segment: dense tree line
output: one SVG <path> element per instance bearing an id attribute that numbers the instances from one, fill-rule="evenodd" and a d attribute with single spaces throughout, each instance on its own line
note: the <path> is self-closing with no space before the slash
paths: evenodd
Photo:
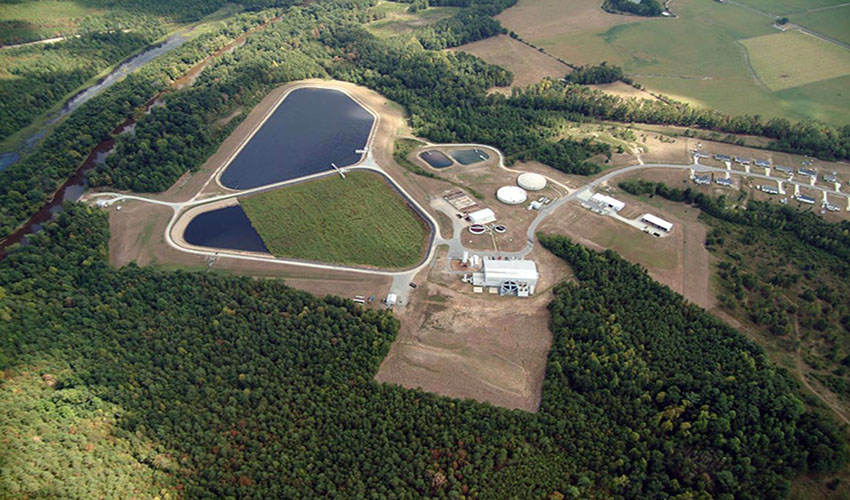
<path id="1" fill-rule="evenodd" d="M 662 197 L 673 201 L 689 203 L 700 208 L 705 215 L 702 219 L 710 228 L 705 245 L 717 258 L 718 300 L 721 306 L 737 318 L 769 333 L 766 339 L 778 348 L 795 352 L 799 345 L 807 362 L 811 367 L 811 373 L 840 394 L 847 394 L 850 380 L 850 304 L 846 299 L 850 292 L 850 222 L 829 223 L 817 214 L 792 207 L 751 200 L 733 205 L 724 197 L 714 198 L 689 188 L 679 189 L 660 183 L 641 181 L 620 182 L 620 187 L 630 193 Z"/>
<path id="2" fill-rule="evenodd" d="M 203 273 L 167 272 L 130 266 L 118 271 L 107 266 L 107 214 L 76 204 L 67 204 L 59 216 L 0 263 L 0 368 L 15 370 L 20 363 L 37 363 L 49 356 L 73 369 L 56 375 L 56 394 L 88 393 L 118 408 L 116 437 L 155 443 L 144 465 L 174 478 L 182 497 L 306 498 L 336 496 L 355 497 L 628 498 L 774 498 L 787 496 L 788 479 L 801 472 L 832 470 L 846 461 L 846 445 L 834 423 L 804 411 L 781 371 L 769 364 L 758 347 L 611 253 L 596 254 L 556 237 L 542 241 L 572 266 L 581 282 L 559 286 L 551 310 L 555 344 L 549 358 L 540 412 L 532 414 L 450 399 L 371 381 L 399 326 L 391 313 L 369 310 L 337 297 L 316 298 L 273 281 Z"/>
<path id="3" fill-rule="evenodd" d="M 59 102 L 69 98 L 70 94 L 96 75 L 148 45 L 162 32 L 156 30 L 148 33 L 124 33 L 120 32 L 88 34 L 59 43 L 7 49 L 0 56 L 0 60 L 9 62 L 1 71 L 8 73 L 8 78 L 0 78 L 0 141 L 31 123 L 33 119 Z"/>
<path id="4" fill-rule="evenodd" d="M 564 77 L 567 82 L 583 85 L 600 84 L 612 83 L 616 81 L 625 81 L 629 80 L 625 77 L 621 67 L 614 65 L 608 65 L 604 60 L 601 64 L 590 66 L 580 66 Z"/>
<path id="5" fill-rule="evenodd" d="M 758 135 L 773 139 L 768 148 L 786 152 L 814 156 L 825 160 L 850 159 L 850 125 L 836 129 L 812 120 L 807 120 L 793 123 L 783 117 L 764 120 L 759 116 L 742 115 L 732 116 L 714 110 L 692 107 L 684 103 L 632 98 L 627 99 L 579 86 L 545 80 L 540 83 L 527 87 L 512 99 L 511 103 L 519 107 L 533 107 L 537 109 L 558 110 L 599 119 L 630 123 L 634 122 L 692 127 L 734 134 Z"/>
<path id="6" fill-rule="evenodd" d="M 54 128 L 32 154 L 10 167 L 0 172 L 0 237 L 5 237 L 35 213 L 49 198 L 58 186 L 74 173 L 92 149 L 103 140 L 108 139 L 111 132 L 128 117 L 134 115 L 140 107 L 173 80 L 181 76 L 193 65 L 249 28 L 265 21 L 270 13 L 241 16 L 223 27 L 200 36 L 169 53 L 159 57 L 79 108 Z"/>
<path id="7" fill-rule="evenodd" d="M 606 0 L 603 4 L 603 9 L 610 12 L 619 13 L 628 13 L 640 16 L 651 17 L 660 16 L 664 10 L 660 2 L 656 0 L 639 0 L 637 3 L 631 0 Z"/>

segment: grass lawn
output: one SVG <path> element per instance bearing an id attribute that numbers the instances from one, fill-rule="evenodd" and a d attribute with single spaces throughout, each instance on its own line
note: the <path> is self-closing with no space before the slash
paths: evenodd
<path id="1" fill-rule="evenodd" d="M 428 238 L 428 229 L 421 219 L 379 174 L 361 171 L 347 173 L 345 180 L 335 175 L 247 197 L 239 202 L 269 250 L 274 256 L 342 264 L 371 266 L 383 268 L 400 268 L 414 266 L 424 254 Z"/>
<path id="2" fill-rule="evenodd" d="M 850 45 L 850 10 L 850 5 L 845 5 L 840 7 L 788 15 L 791 22 L 846 43 Z"/>
<path id="3" fill-rule="evenodd" d="M 411 32 L 418 28 L 431 24 L 453 15 L 460 9 L 455 7 L 432 7 L 413 13 L 408 13 L 409 4 L 403 3 L 380 1 L 376 6 L 372 7 L 371 11 L 384 13 L 387 17 L 366 25 L 367 29 L 377 37 L 388 37 Z"/>
<path id="4" fill-rule="evenodd" d="M 740 41 L 748 51 L 751 64 L 762 83 L 774 91 L 786 89 L 850 74 L 850 50 L 797 31 L 790 31 L 752 38 Z"/>
<path id="5" fill-rule="evenodd" d="M 763 118 L 783 117 L 795 120 L 816 118 L 836 126 L 847 125 L 850 114 L 850 101 L 836 98 L 836 92 L 822 94 L 812 90 L 789 93 L 783 91 L 775 92 L 759 83 L 748 63 L 746 49 L 739 41 L 777 33 L 768 17 L 736 5 L 700 0 L 678 0 L 670 6 L 679 18 L 671 19 L 643 19 L 630 16 L 605 17 L 597 12 L 599 3 L 592 0 L 557 1 L 553 0 L 519 0 L 518 4 L 499 16 L 505 26 L 548 52 L 574 64 L 597 64 L 602 61 L 622 66 L 634 79 L 648 88 L 692 104 L 734 114 L 760 114 Z M 588 22 L 578 22 L 564 14 L 577 11 L 585 3 L 587 8 L 582 15 Z M 824 0 L 788 0 L 818 8 L 828 3 Z M 833 22 L 835 30 L 848 31 L 838 22 Z M 813 13 L 837 12 L 840 8 Z M 807 85 L 819 85 L 822 80 Z"/>
<path id="6" fill-rule="evenodd" d="M 15 3 L 2 3 L 0 10 L 0 43 L 15 43 L 59 36 L 73 31 L 79 21 L 88 16 L 99 16 L 106 12 L 106 2 L 81 2 L 62 0 L 30 0 L 25 2 Z M 99 7 L 98 3 L 105 4 Z"/>

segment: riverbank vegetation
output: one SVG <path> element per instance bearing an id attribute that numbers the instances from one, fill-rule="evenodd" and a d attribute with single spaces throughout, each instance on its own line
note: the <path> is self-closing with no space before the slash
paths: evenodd
<path id="1" fill-rule="evenodd" d="M 414 267 L 423 257 L 427 249 L 429 226 L 421 218 L 381 175 L 364 171 L 350 171 L 344 178 L 334 175 L 265 192 L 240 199 L 240 204 L 269 251 L 275 256 L 346 265 L 368 266 L 386 269 Z"/>
<path id="2" fill-rule="evenodd" d="M 843 407 L 850 408 L 850 319 L 850 306 L 846 299 L 850 294 L 850 222 L 829 223 L 813 212 L 744 198 L 734 201 L 724 197 L 712 198 L 689 188 L 679 189 L 660 183 L 641 181 L 625 181 L 618 185 L 631 194 L 658 196 L 674 201 L 693 204 L 703 210 L 702 220 L 711 228 L 705 246 L 715 255 L 719 285 L 718 302 L 728 313 L 754 330 L 764 333 L 763 338 L 767 344 L 804 362 L 808 369 L 799 376 L 818 379 L 843 399 Z"/>
<path id="3" fill-rule="evenodd" d="M 770 364 L 758 347 L 612 253 L 596 253 L 557 237 L 543 237 L 543 243 L 570 264 L 580 282 L 558 286 L 551 306 L 554 347 L 549 357 L 540 412 L 532 414 L 375 383 L 372 379 L 399 327 L 390 312 L 364 309 L 342 298 L 315 298 L 277 282 L 206 273 L 166 272 L 130 266 L 118 271 L 107 266 L 107 214 L 81 205 L 67 204 L 55 221 L 0 263 L 0 325 L 1 367 L 14 377 L 49 356 L 72 369 L 51 371 L 53 399 L 85 418 L 94 393 L 106 405 L 117 405 L 113 433 L 147 440 L 153 447 L 144 464 L 169 476 L 180 497 L 313 497 L 375 495 L 406 497 L 654 498 L 671 496 L 757 498 L 787 496 L 788 480 L 801 472 L 828 472 L 846 461 L 846 444 L 834 423 L 804 409 L 783 372 Z M 28 489 L 49 485 L 54 479 L 41 475 Z M 18 477 L 4 474 L 0 480 L 6 488 Z"/>
<path id="4" fill-rule="evenodd" d="M 138 114 L 144 104 L 208 55 L 230 42 L 246 30 L 266 21 L 273 14 L 265 13 L 241 16 L 226 25 L 199 36 L 168 54 L 159 57 L 82 106 L 52 129 L 33 153 L 12 166 L 0 172 L 0 239 L 10 234 L 44 205 L 58 186 L 76 171 L 95 146 L 111 137 L 111 132 L 128 118 Z"/>
<path id="5" fill-rule="evenodd" d="M 145 47 L 162 34 L 161 30 L 153 29 L 145 33 L 125 33 L 119 32 L 90 34 L 49 45 L 34 45 L 0 51 L 0 142 L 13 133 L 28 126 L 37 116 L 68 98 L 71 93 L 105 70 Z"/>

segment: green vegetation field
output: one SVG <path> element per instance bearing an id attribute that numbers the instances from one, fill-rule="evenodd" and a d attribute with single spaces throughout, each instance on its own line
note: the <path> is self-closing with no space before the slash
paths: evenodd
<path id="1" fill-rule="evenodd" d="M 420 27 L 432 24 L 442 19 L 450 17 L 456 13 L 459 9 L 455 7 L 434 7 L 421 10 L 415 13 L 407 12 L 411 4 L 381 1 L 371 9 L 372 13 L 387 16 L 367 25 L 367 29 L 377 37 L 387 37 L 411 32 Z"/>
<path id="2" fill-rule="evenodd" d="M 850 50 L 838 46 L 798 31 L 787 31 L 740 41 L 748 51 L 750 62 L 761 82 L 774 91 L 801 86 L 810 83 L 850 74 Z"/>
<path id="3" fill-rule="evenodd" d="M 361 265 L 389 268 L 409 267 L 416 264 L 423 254 L 427 236 L 425 224 L 379 174 L 361 171 L 348 173 L 344 180 L 336 175 L 245 198 L 240 203 L 270 251 L 276 256 L 352 265 Z"/>
<path id="4" fill-rule="evenodd" d="M 850 114 L 850 93 L 819 92 L 821 81 L 798 87 L 798 91 L 789 94 L 772 92 L 759 83 L 747 63 L 746 52 L 738 41 L 777 33 L 768 17 L 740 6 L 702 0 L 678 0 L 671 8 L 679 17 L 675 19 L 652 19 L 624 18 L 631 21 L 611 20 L 586 27 L 572 22 L 560 30 L 547 24 L 547 17 L 518 10 L 523 16 L 500 16 L 505 26 L 550 53 L 574 64 L 594 64 L 603 61 L 619 65 L 638 82 L 651 89 L 686 102 L 734 114 L 759 114 L 764 117 L 783 117 L 795 120 L 814 118 L 833 125 L 847 125 Z M 543 0 L 521 0 L 514 9 L 543 9 L 553 18 L 557 17 L 557 9 L 576 8 Z M 812 8 L 823 6 L 816 0 L 797 0 L 798 4 L 811 1 Z M 834 29 L 842 29 L 839 22 Z"/>
<path id="5" fill-rule="evenodd" d="M 827 8 L 820 10 L 803 12 L 796 14 L 792 14 L 788 16 L 792 22 L 813 30 L 845 43 L 850 44 L 850 5 L 845 5 L 834 8 Z"/>
<path id="6" fill-rule="evenodd" d="M 96 17 L 102 15 L 106 10 L 95 5 L 98 2 L 81 2 L 61 0 L 34 0 L 25 2 L 11 3 L 2 2 L 0 9 L 0 43 L 13 43 L 54 37 L 74 32 L 78 23 L 87 17 Z"/>

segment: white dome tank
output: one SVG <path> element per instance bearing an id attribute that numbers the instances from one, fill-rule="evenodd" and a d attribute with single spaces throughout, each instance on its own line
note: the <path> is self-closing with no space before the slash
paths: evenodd
<path id="1" fill-rule="evenodd" d="M 517 179 L 517 184 L 522 188 L 528 191 L 538 191 L 544 189 L 547 184 L 546 178 L 542 175 L 529 172 L 520 175 Z"/>
<path id="2" fill-rule="evenodd" d="M 497 190 L 496 197 L 500 202 L 510 205 L 515 205 L 523 203 L 527 200 L 527 192 L 522 188 L 515 186 L 503 186 Z"/>

